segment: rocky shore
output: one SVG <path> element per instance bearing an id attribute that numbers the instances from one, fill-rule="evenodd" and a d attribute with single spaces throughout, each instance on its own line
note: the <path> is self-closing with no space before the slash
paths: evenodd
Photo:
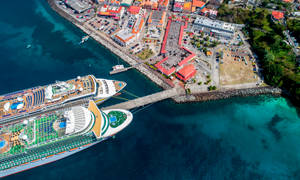
<path id="1" fill-rule="evenodd" d="M 269 94 L 277 96 L 282 95 L 282 90 L 278 88 L 275 88 L 267 86 L 268 87 L 260 87 L 252 88 L 240 89 L 220 90 L 206 92 L 194 94 L 188 94 L 184 96 L 181 96 L 173 98 L 177 103 L 192 102 L 198 102 L 214 100 L 223 99 L 234 97 L 249 96 L 254 96 L 266 94 Z"/>

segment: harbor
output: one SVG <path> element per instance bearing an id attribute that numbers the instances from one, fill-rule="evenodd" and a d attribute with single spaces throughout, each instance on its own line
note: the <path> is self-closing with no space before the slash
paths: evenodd
<path id="1" fill-rule="evenodd" d="M 71 151 L 67 151 L 66 155 L 79 151 L 80 152 L 58 161 L 10 176 L 2 179 L 10 180 L 19 179 L 42 179 L 47 180 L 58 179 L 121 179 L 128 180 L 143 176 L 147 179 L 236 179 L 298 179 L 298 167 L 299 161 L 297 157 L 299 150 L 299 117 L 294 107 L 284 97 L 265 95 L 249 97 L 237 97 L 228 99 L 197 103 L 198 102 L 178 104 L 169 99 L 129 110 L 135 115 L 131 124 L 113 138 L 106 140 L 105 142 L 75 150 L 71 147 Z M 134 69 L 111 76 L 109 74 L 111 67 L 117 64 L 128 65 L 124 62 L 119 64 L 119 59 L 112 53 L 98 44 L 91 38 L 82 45 L 78 45 L 84 34 L 77 28 L 56 14 L 45 1 L 33 0 L 21 1 L 17 7 L 14 1 L 7 1 L 0 7 L 1 11 L 0 36 L 3 46 L 0 47 L 1 57 L 6 60 L 1 62 L 2 69 L 0 79 L 4 84 L 0 90 L 4 94 L 26 88 L 53 83 L 56 80 L 65 80 L 79 76 L 90 74 L 107 79 L 116 79 L 127 83 L 125 90 L 131 92 L 140 97 L 146 96 L 162 90 L 143 75 Z M 108 102 L 98 107 L 107 107 L 121 102 L 117 99 L 112 99 L 112 103 Z M 54 145 L 48 148 L 58 153 L 64 147 Z M 75 139 L 71 146 L 85 142 L 85 139 Z M 132 99 L 122 90 L 122 97 Z M 30 49 L 25 48 L 28 42 L 33 43 Z M 12 14 L 8 15 L 10 9 L 15 9 Z M 65 154 L 60 154 L 51 157 L 59 157 Z M 38 160 L 31 164 L 39 164 Z M 50 156 L 45 161 L 51 160 Z M 42 48 L 42 52 L 36 50 Z"/>

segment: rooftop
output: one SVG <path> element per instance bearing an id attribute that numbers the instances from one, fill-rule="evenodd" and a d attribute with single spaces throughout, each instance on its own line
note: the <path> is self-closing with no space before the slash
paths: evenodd
<path id="1" fill-rule="evenodd" d="M 177 77 L 178 77 L 183 80 L 185 81 L 189 79 L 195 75 L 196 71 L 196 70 L 193 64 L 189 64 L 185 66 L 176 73 Z"/>
<path id="2" fill-rule="evenodd" d="M 234 26 L 230 23 L 225 22 L 216 20 L 212 20 L 208 18 L 202 17 L 197 17 L 197 18 L 194 22 L 194 24 L 197 24 L 207 26 L 211 28 L 213 28 L 225 30 L 232 32 L 236 31 L 235 30 L 235 26 Z"/>
<path id="3" fill-rule="evenodd" d="M 193 6 L 201 8 L 204 7 L 205 3 L 205 2 L 198 0 L 193 0 L 192 2 Z"/>
<path id="4" fill-rule="evenodd" d="M 90 8 L 91 6 L 87 3 L 81 2 L 83 1 L 75 0 L 66 0 L 65 3 L 71 7 L 71 8 L 80 13 Z"/>
<path id="5" fill-rule="evenodd" d="M 279 11 L 272 11 L 272 17 L 277 20 L 279 20 L 283 19 L 284 15 L 284 13 Z"/>
<path id="6" fill-rule="evenodd" d="M 141 9 L 141 7 L 135 6 L 131 6 L 126 10 L 130 13 L 136 15 L 137 13 L 138 15 Z"/>

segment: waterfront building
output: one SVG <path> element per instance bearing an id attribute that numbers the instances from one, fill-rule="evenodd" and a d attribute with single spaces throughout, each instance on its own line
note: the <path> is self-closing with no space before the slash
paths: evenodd
<path id="1" fill-rule="evenodd" d="M 81 13 L 84 12 L 92 7 L 91 5 L 86 2 L 78 0 L 66 0 L 68 1 L 64 1 L 66 5 L 72 9 L 77 13 Z"/>
<path id="2" fill-rule="evenodd" d="M 143 29 L 145 22 L 145 15 L 146 11 L 145 10 L 141 10 L 140 9 L 139 14 L 134 14 L 130 15 L 127 25 L 124 28 L 117 32 L 112 36 L 112 39 L 120 45 L 122 46 L 126 46 L 137 40 L 139 38 L 141 30 Z"/>
<path id="3" fill-rule="evenodd" d="M 164 58 L 162 60 L 155 64 L 155 67 L 162 73 L 167 76 L 171 75 L 181 68 L 196 56 L 193 52 L 182 46 L 182 40 L 184 31 L 187 27 L 188 23 L 188 18 L 181 17 L 169 17 L 161 49 L 161 54 Z"/>
<path id="4" fill-rule="evenodd" d="M 186 65 L 178 71 L 176 73 L 176 77 L 180 79 L 181 80 L 186 81 L 192 78 L 196 74 L 196 70 L 193 64 L 190 64 Z"/>
<path id="5" fill-rule="evenodd" d="M 225 22 L 216 20 L 212 20 L 208 18 L 204 17 L 197 17 L 193 24 L 193 29 L 196 30 L 203 32 L 209 35 L 217 36 L 222 37 L 228 39 L 232 39 L 234 35 L 235 31 L 235 26 L 230 23 Z"/>

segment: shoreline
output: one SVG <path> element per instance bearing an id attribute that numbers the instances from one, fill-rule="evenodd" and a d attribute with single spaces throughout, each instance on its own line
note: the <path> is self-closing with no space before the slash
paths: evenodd
<path id="1" fill-rule="evenodd" d="M 276 88 L 269 86 L 263 87 L 239 88 L 222 89 L 211 91 L 202 92 L 198 93 L 188 94 L 181 96 L 174 97 L 171 99 L 178 103 L 197 102 L 201 102 L 221 99 L 225 99 L 233 97 L 251 96 L 255 96 L 265 94 L 270 94 L 276 96 L 281 96 L 284 94 L 282 90 L 278 88 Z M 83 26 L 85 24 L 78 21 L 55 5 L 55 0 L 47 0 L 48 3 L 53 10 L 60 15 L 87 34 L 104 47 L 108 49 L 108 50 L 116 55 L 131 66 L 137 64 L 137 62 L 129 53 L 121 51 L 119 46 L 118 48 L 111 39 L 102 34 L 95 32 L 87 27 Z M 173 85 L 167 82 L 159 76 L 156 76 L 157 72 L 155 72 L 145 64 L 142 64 L 135 67 L 134 68 L 144 75 L 161 88 L 166 89 L 170 89 Z"/>
<path id="2" fill-rule="evenodd" d="M 254 96 L 263 95 L 267 94 L 275 96 L 282 96 L 282 90 L 278 88 L 275 88 L 267 86 L 267 87 L 246 88 L 242 89 L 234 89 L 218 90 L 206 92 L 192 94 L 188 94 L 184 96 L 176 97 L 176 102 L 178 103 L 197 102 L 204 102 L 208 101 L 226 99 L 234 97 L 239 97 Z"/>
<path id="3" fill-rule="evenodd" d="M 82 23 L 78 21 L 68 14 L 56 6 L 55 2 L 54 1 L 56 0 L 47 0 L 48 3 L 53 10 L 61 16 L 68 20 L 74 25 L 76 26 L 91 37 L 100 44 L 111 52 L 118 56 L 121 59 L 127 63 L 131 66 L 136 65 L 137 63 L 131 55 L 125 52 L 120 50 L 120 48 L 115 45 L 113 41 L 109 39 L 105 36 L 99 33 L 94 32 L 94 30 L 84 26 L 84 23 Z M 171 86 L 158 76 L 156 76 L 153 72 L 147 65 L 143 64 L 142 64 L 135 67 L 134 68 L 144 75 L 156 84 L 164 89 L 169 89 L 173 86 Z"/>

